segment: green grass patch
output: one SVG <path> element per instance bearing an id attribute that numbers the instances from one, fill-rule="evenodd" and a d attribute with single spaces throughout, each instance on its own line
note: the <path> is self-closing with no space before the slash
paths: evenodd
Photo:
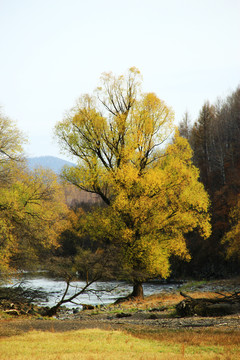
<path id="1" fill-rule="evenodd" d="M 212 283 L 206 280 L 201 280 L 203 281 L 189 281 L 185 284 L 181 286 L 179 290 L 184 291 L 195 290 L 200 289 L 210 283 Z"/>

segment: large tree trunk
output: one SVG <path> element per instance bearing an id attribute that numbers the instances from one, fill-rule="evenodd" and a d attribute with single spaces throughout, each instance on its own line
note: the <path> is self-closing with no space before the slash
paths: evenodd
<path id="1" fill-rule="evenodd" d="M 142 283 L 138 281 L 135 281 L 133 285 L 133 291 L 131 295 L 130 296 L 130 297 L 135 298 L 142 299 L 144 298 L 143 289 Z"/>
<path id="2" fill-rule="evenodd" d="M 120 298 L 115 301 L 115 304 L 118 304 L 127 301 L 137 299 L 143 299 L 144 297 L 142 282 L 138 281 L 134 281 L 133 288 L 133 292 L 125 297 Z"/>

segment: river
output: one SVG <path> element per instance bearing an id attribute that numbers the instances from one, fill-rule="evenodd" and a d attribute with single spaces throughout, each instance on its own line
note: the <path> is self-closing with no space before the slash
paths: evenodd
<path id="1" fill-rule="evenodd" d="M 75 303 L 66 303 L 65 305 L 69 308 L 74 308 L 80 306 L 80 304 L 89 304 L 93 305 L 108 304 L 112 303 L 120 297 L 130 294 L 132 290 L 132 285 L 128 283 L 119 281 L 109 281 L 105 282 L 97 282 L 91 285 L 87 291 L 74 300 Z M 60 299 L 66 288 L 66 284 L 63 280 L 47 278 L 43 275 L 32 276 L 26 275 L 21 285 L 23 288 L 28 289 L 44 291 L 46 294 L 46 299 L 41 301 L 38 305 L 47 306 L 54 306 Z M 146 296 L 158 293 L 170 291 L 178 288 L 182 284 L 164 284 L 160 282 L 149 282 L 143 284 L 144 294 Z M 72 282 L 67 295 L 68 297 L 72 295 L 77 291 L 81 290 L 86 284 L 84 281 L 76 281 Z M 11 285 L 17 284 L 17 280 L 13 280 Z"/>

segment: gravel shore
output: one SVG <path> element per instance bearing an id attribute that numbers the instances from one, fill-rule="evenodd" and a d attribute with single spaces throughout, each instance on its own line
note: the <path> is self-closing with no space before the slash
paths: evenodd
<path id="1" fill-rule="evenodd" d="M 62 332 L 89 328 L 112 329 L 140 329 L 144 328 L 147 330 L 161 331 L 161 329 L 172 329 L 176 330 L 187 329 L 205 329 L 240 330 L 240 314 L 229 316 L 209 318 L 204 317 L 174 318 L 165 318 L 160 314 L 156 312 L 153 314 L 146 312 L 132 314 L 134 315 L 119 318 L 119 315 L 109 315 L 105 314 L 93 315 L 89 313 L 78 315 L 79 314 L 70 316 L 66 319 L 47 319 L 43 318 L 35 319 L 2 319 L 0 322 L 0 336 L 8 336 L 17 335 L 29 331 L 36 330 L 41 331 Z"/>

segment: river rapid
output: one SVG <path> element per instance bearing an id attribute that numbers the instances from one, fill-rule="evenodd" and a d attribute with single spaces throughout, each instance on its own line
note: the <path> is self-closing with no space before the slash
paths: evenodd
<path id="1" fill-rule="evenodd" d="M 103 281 L 101 282 L 97 282 L 91 285 L 85 292 L 74 299 L 74 303 L 69 302 L 65 304 L 68 308 L 76 308 L 82 304 L 101 305 L 110 304 L 117 300 L 118 298 L 123 297 L 131 293 L 132 289 L 132 285 L 126 282 L 116 281 Z M 21 284 L 24 289 L 43 291 L 46 295 L 45 299 L 37 302 L 39 305 L 52 307 L 60 300 L 66 288 L 66 282 L 58 279 L 49 278 L 43 275 L 37 275 L 33 276 L 29 274 L 26 274 Z M 154 281 L 152 282 L 148 282 L 143 284 L 144 295 L 147 296 L 158 293 L 172 291 L 177 289 L 183 284 L 171 284 Z M 66 299 L 82 289 L 87 284 L 83 281 L 73 281 L 70 286 L 66 297 Z M 19 283 L 19 279 L 13 279 L 11 285 L 16 285 Z"/>

